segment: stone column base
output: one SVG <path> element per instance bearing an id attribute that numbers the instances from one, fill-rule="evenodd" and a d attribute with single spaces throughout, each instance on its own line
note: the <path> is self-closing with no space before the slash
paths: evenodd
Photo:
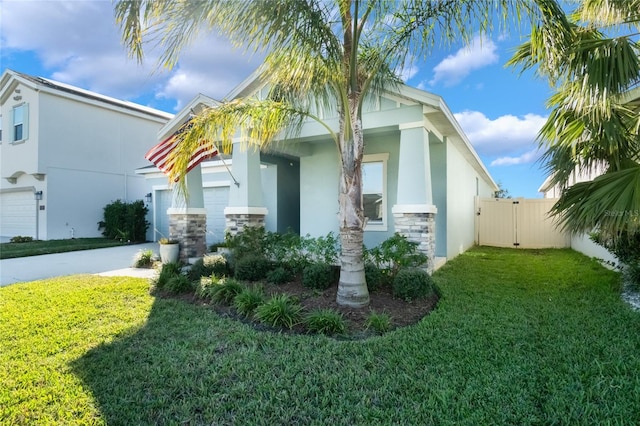
<path id="1" fill-rule="evenodd" d="M 392 210 L 394 218 L 395 231 L 404 236 L 410 241 L 418 243 L 418 251 L 426 255 L 428 260 L 424 267 L 430 275 L 434 270 L 435 248 L 435 220 L 436 210 L 434 206 L 430 206 L 430 208 L 410 208 L 415 206 L 403 206 L 394 206 Z"/>
<path id="2" fill-rule="evenodd" d="M 179 260 L 186 263 L 190 260 L 188 258 L 201 257 L 207 252 L 206 241 L 206 210 L 201 208 L 204 212 L 185 211 L 184 209 L 169 209 L 169 231 L 170 237 L 178 240 L 180 244 Z M 188 209 L 192 211 L 197 209 Z"/>
<path id="3" fill-rule="evenodd" d="M 256 207 L 228 207 L 224 210 L 226 221 L 226 233 L 233 237 L 242 232 L 245 227 L 264 227 L 265 221 L 265 217 L 268 212 L 266 208 Z"/>

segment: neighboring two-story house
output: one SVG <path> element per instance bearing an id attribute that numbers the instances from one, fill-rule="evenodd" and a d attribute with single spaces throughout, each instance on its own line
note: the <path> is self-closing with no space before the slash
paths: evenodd
<path id="1" fill-rule="evenodd" d="M 114 200 L 132 201 L 144 198 L 149 191 L 144 178 L 134 172 L 147 163 L 143 155 L 155 142 L 159 130 L 174 115 L 133 103 L 115 99 L 44 78 L 30 76 L 7 69 L 0 78 L 0 236 L 4 240 L 17 235 L 35 237 L 41 240 L 101 236 L 97 223 L 103 219 L 103 207 Z"/>

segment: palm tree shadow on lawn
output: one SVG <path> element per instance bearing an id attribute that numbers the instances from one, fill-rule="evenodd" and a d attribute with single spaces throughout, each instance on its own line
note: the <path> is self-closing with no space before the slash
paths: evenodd
<path id="1" fill-rule="evenodd" d="M 348 343 L 329 338 L 283 333 L 276 330 L 260 331 L 255 325 L 229 318 L 201 304 L 177 298 L 156 297 L 145 324 L 138 328 L 132 328 L 91 350 L 71 364 L 72 369 L 94 396 L 97 407 L 107 424 L 164 424 L 173 423 L 204 424 L 235 423 L 250 411 L 273 411 L 273 419 L 279 422 L 297 422 L 287 416 L 308 412 L 308 420 L 324 415 L 319 401 L 309 404 L 309 398 L 325 398 L 327 382 L 340 382 L 340 371 L 327 371 L 327 365 L 343 357 L 368 359 L 366 341 Z M 340 393 L 354 391 L 349 383 L 334 384 Z M 372 366 L 363 365 L 359 374 L 370 374 Z M 281 393 L 286 393 L 290 396 L 282 400 Z"/>

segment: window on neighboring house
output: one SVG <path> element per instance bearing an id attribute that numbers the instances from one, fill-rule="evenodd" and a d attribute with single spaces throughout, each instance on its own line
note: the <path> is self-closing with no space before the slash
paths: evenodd
<path id="1" fill-rule="evenodd" d="M 374 230 L 387 231 L 386 174 L 386 165 L 389 154 L 375 154 L 373 155 L 365 155 L 363 159 L 362 169 L 363 181 L 363 200 L 364 214 L 367 219 L 367 223 L 365 230 L 376 231 Z"/>
<path id="2" fill-rule="evenodd" d="M 25 140 L 28 138 L 28 104 L 23 104 L 14 107 L 12 117 L 12 141 L 17 142 Z"/>

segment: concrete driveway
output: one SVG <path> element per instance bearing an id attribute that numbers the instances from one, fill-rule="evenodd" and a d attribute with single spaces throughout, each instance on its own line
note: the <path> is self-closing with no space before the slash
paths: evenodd
<path id="1" fill-rule="evenodd" d="M 134 276 L 147 277 L 153 276 L 155 271 L 147 269 L 137 269 L 131 268 L 134 257 L 138 251 L 150 249 L 158 254 L 158 243 L 145 243 L 132 245 L 71 252 L 0 260 L 0 287 L 15 283 L 33 281 L 60 276 L 78 274 L 89 274 Z"/>

